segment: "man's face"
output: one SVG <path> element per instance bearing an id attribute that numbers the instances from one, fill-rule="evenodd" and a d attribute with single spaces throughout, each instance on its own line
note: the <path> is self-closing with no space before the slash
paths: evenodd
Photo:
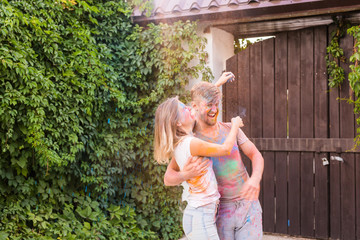
<path id="1" fill-rule="evenodd" d="M 217 117 L 219 113 L 219 104 L 220 100 L 219 98 L 215 98 L 210 100 L 208 100 L 204 98 L 200 98 L 197 102 L 197 113 L 198 121 L 201 121 L 207 125 L 211 126 L 215 125 L 217 121 Z"/>

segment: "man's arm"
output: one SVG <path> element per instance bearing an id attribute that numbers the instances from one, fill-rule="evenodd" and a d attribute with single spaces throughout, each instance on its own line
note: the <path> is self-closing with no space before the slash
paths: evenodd
<path id="1" fill-rule="evenodd" d="M 175 186 L 181 184 L 184 180 L 181 174 L 179 167 L 174 158 L 172 158 L 168 166 L 164 176 L 164 182 L 165 186 Z"/>
<path id="2" fill-rule="evenodd" d="M 235 75 L 231 72 L 223 72 L 219 79 L 214 85 L 217 87 L 219 87 L 223 85 L 224 84 L 229 81 L 231 82 L 235 80 Z"/>
<path id="3" fill-rule="evenodd" d="M 203 157 L 192 157 L 191 155 L 187 161 L 184 166 L 183 171 L 179 171 L 181 170 L 176 162 L 175 158 L 172 158 L 168 166 L 164 176 L 164 182 L 165 186 L 176 186 L 187 180 L 192 178 L 203 174 L 207 171 L 206 168 L 207 168 L 209 164 L 209 160 L 207 159 L 206 158 L 203 162 Z"/>
<path id="4" fill-rule="evenodd" d="M 248 179 L 243 187 L 241 194 L 245 199 L 252 200 L 257 200 L 259 195 L 260 189 L 260 183 L 262 176 L 264 168 L 264 160 L 261 154 L 253 143 L 249 140 L 239 146 L 241 149 L 246 156 L 251 160 L 253 169 L 251 177 Z"/>

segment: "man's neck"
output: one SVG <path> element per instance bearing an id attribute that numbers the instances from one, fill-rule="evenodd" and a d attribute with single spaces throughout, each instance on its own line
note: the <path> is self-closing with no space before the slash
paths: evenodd
<path id="1" fill-rule="evenodd" d="M 195 133 L 199 133 L 205 136 L 212 137 L 213 137 L 217 136 L 218 132 L 218 129 L 219 127 L 217 122 L 215 125 L 209 125 L 203 122 L 197 121 L 195 126 L 194 131 Z"/>

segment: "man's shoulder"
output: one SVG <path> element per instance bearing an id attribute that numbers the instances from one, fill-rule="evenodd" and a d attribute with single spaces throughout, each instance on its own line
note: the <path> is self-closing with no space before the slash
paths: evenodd
<path id="1" fill-rule="evenodd" d="M 228 131 L 232 130 L 231 129 L 231 122 L 218 122 L 221 129 Z"/>
<path id="2" fill-rule="evenodd" d="M 231 122 L 222 122 L 220 121 L 218 122 L 220 126 L 225 126 L 223 127 L 231 128 Z"/>
<path id="3" fill-rule="evenodd" d="M 239 128 L 238 133 L 238 144 L 240 145 L 248 140 L 247 136 L 245 134 L 242 130 L 243 129 Z M 231 129 L 231 122 L 218 122 L 221 127 L 224 127 L 222 128 L 227 130 L 225 131 L 230 131 Z"/>

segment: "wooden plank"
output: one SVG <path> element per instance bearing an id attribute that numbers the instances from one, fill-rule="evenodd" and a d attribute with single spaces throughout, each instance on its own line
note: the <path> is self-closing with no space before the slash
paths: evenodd
<path id="1" fill-rule="evenodd" d="M 355 194 L 355 167 L 354 154 L 345 153 L 340 155 L 344 159 L 344 163 L 341 163 L 341 230 L 342 236 L 341 234 L 341 239 L 347 239 L 351 240 L 355 239 L 356 229 L 355 222 L 356 224 L 356 219 L 355 215 L 356 211 Z"/>
<path id="2" fill-rule="evenodd" d="M 250 49 L 250 57 L 251 61 L 250 68 L 250 110 L 249 108 L 251 120 L 250 129 L 250 137 L 262 137 L 262 60 L 261 62 L 262 57 L 262 53 L 261 42 L 252 45 Z"/>
<path id="3" fill-rule="evenodd" d="M 313 46 L 313 29 L 306 29 L 301 31 L 301 116 L 302 116 L 300 125 L 301 131 L 301 137 L 310 138 L 314 137 L 313 128 L 313 108 L 314 104 L 313 99 Z M 301 155 L 301 236 L 314 236 L 314 194 L 313 190 L 314 186 L 314 180 L 313 163 L 314 153 L 306 153 L 304 151 Z"/>
<path id="4" fill-rule="evenodd" d="M 263 193 L 264 186 L 263 188 L 264 184 L 263 179 L 261 179 L 260 184 L 260 190 L 258 199 L 260 203 L 261 206 L 263 206 L 264 200 L 264 191 Z M 262 152 L 260 152 L 263 157 L 263 155 L 265 153 Z M 262 212 L 262 220 L 263 218 L 264 212 L 263 214 Z"/>
<path id="5" fill-rule="evenodd" d="M 341 231 L 340 227 L 341 223 L 340 200 L 340 163 L 336 161 L 330 161 L 330 178 L 329 176 L 330 186 L 330 237 L 333 239 L 339 239 L 340 237 Z M 339 96 L 339 89 L 330 89 L 329 98 L 329 130 L 330 138 L 339 138 L 340 134 L 340 127 L 339 122 L 340 120 L 339 103 L 337 99 Z M 335 25 L 331 25 L 328 29 L 328 45 L 331 40 L 330 33 L 335 29 Z"/>
<path id="6" fill-rule="evenodd" d="M 245 126 L 242 129 L 247 136 L 250 136 L 251 123 L 250 118 L 251 120 L 250 109 L 250 64 L 253 63 L 250 57 L 250 50 L 251 46 L 237 54 L 238 64 L 237 68 L 238 70 L 238 93 L 237 91 L 238 99 L 238 111 L 242 118 Z"/>
<path id="7" fill-rule="evenodd" d="M 274 137 L 274 119 L 275 117 L 274 100 L 274 40 L 273 38 L 262 42 L 262 53 L 263 51 L 262 64 L 263 68 L 262 75 L 262 79 L 263 89 L 267 89 L 263 92 L 263 137 L 270 138 Z M 263 190 L 263 230 L 266 232 L 275 232 L 275 178 L 275 154 L 271 152 L 263 152 L 264 163 L 263 184 L 262 192 Z"/>
<path id="8" fill-rule="evenodd" d="M 306 28 L 308 27 L 321 26 L 327 25 L 333 23 L 333 20 L 329 14 L 325 16 L 319 16 L 313 17 L 285 19 L 269 21 L 263 22 L 265 21 L 257 22 L 249 22 L 237 24 L 219 26 L 219 28 L 224 30 L 228 32 L 234 33 L 235 37 L 241 35 L 242 37 L 258 35 L 260 32 L 264 37 L 267 34 L 272 35 L 272 33 L 276 32 L 289 31 L 293 31 Z"/>
<path id="9" fill-rule="evenodd" d="M 355 171 L 354 173 L 355 165 L 354 154 L 350 153 L 341 154 L 345 162 L 341 166 L 341 238 L 347 240 L 351 240 L 355 239 L 355 215 L 356 211 L 355 204 Z M 355 130 L 354 127 L 354 122 L 353 105 L 348 104 L 346 101 L 340 101 L 340 137 L 354 137 Z M 340 47 L 343 48 L 346 59 L 349 59 L 352 52 L 353 44 L 353 39 L 350 35 L 346 35 L 340 42 Z M 344 69 L 345 75 L 346 77 L 341 87 L 340 94 L 340 98 L 349 98 L 349 87 L 347 79 L 348 73 L 350 72 L 349 65 L 345 63 L 340 64 Z"/>
<path id="10" fill-rule="evenodd" d="M 233 56 L 226 61 L 226 71 L 231 71 L 235 76 L 235 82 L 224 84 L 225 95 L 225 104 L 223 107 L 225 110 L 225 114 L 224 121 L 230 122 L 232 117 L 238 116 L 240 114 L 239 109 L 239 102 L 249 105 L 249 92 L 248 88 L 240 88 L 240 86 L 246 86 L 249 81 L 249 62 L 248 64 L 249 56 L 249 50 L 247 49 L 238 54 Z M 248 170 L 249 174 L 251 174 L 251 167 L 250 160 L 240 151 L 243 163 Z M 246 135 L 249 123 L 249 121 L 243 129 Z M 240 59 L 242 63 L 238 63 L 238 59 Z M 238 93 L 241 92 L 241 94 Z"/>
<path id="11" fill-rule="evenodd" d="M 315 117 L 314 122 L 315 138 L 326 138 L 328 135 L 327 131 L 328 127 L 328 113 L 327 86 L 326 63 L 324 57 L 326 55 L 327 33 L 326 26 L 315 28 L 314 33 L 314 66 L 315 72 L 314 93 L 315 102 L 314 109 Z M 325 153 L 315 153 L 315 237 L 320 238 L 329 238 L 329 192 L 328 179 L 329 175 L 328 170 L 328 166 L 324 166 L 322 163 L 322 158 L 326 158 L 329 159 L 329 154 Z"/>
<path id="12" fill-rule="evenodd" d="M 286 129 L 287 121 L 286 97 L 287 85 L 287 33 L 281 33 L 276 35 L 275 42 L 275 113 L 276 111 L 275 120 L 275 137 L 282 138 L 286 138 L 287 134 L 287 127 Z M 287 211 L 288 207 L 287 202 L 287 152 L 275 152 L 276 186 L 276 232 L 281 233 L 287 233 Z"/>
<path id="13" fill-rule="evenodd" d="M 355 170 L 356 176 L 356 185 L 355 183 L 356 191 L 356 233 L 357 239 L 360 239 L 360 154 L 355 154 L 356 160 L 355 164 L 356 166 Z"/>
<path id="14" fill-rule="evenodd" d="M 227 87 L 226 86 L 222 86 L 222 113 L 221 111 L 222 115 L 222 121 L 225 122 L 229 122 L 226 110 L 226 105 L 227 99 L 226 99 L 228 94 L 226 93 L 226 89 Z M 228 65 L 228 61 L 232 58 L 226 60 L 226 65 Z M 225 70 L 228 71 L 228 69 Z"/>
<path id="15" fill-rule="evenodd" d="M 356 239 L 360 240 L 360 155 L 359 153 L 355 153 L 355 200 L 356 214 L 355 212 L 356 218 L 356 224 L 355 222 L 356 230 Z M 360 116 L 360 114 L 354 114 L 354 129 L 357 129 L 354 131 L 355 135 L 357 135 L 360 125 L 360 124 L 357 124 L 357 120 Z M 355 97 L 355 101 L 359 99 Z"/>
<path id="16" fill-rule="evenodd" d="M 289 126 L 289 138 L 300 138 L 300 62 L 301 51 L 300 35 L 300 31 L 295 31 L 288 35 L 288 108 Z M 288 234 L 293 235 L 300 235 L 300 159 L 300 152 L 290 152 L 289 157 L 288 170 L 289 174 L 288 185 Z"/>
<path id="17" fill-rule="evenodd" d="M 251 118 L 250 135 L 252 137 L 262 137 L 262 46 L 261 48 L 262 42 L 260 42 L 252 45 L 250 49 L 250 57 L 251 61 L 250 68 L 250 110 L 249 108 Z M 261 191 L 259 198 L 262 203 L 262 193 Z"/>
<path id="18" fill-rule="evenodd" d="M 347 152 L 360 152 L 360 149 L 352 150 L 354 143 L 353 138 L 250 138 L 252 142 L 256 145 L 259 150 L 264 151 L 277 151 L 300 152 L 312 152 L 323 153 L 330 152 L 334 153 Z"/>
<path id="19" fill-rule="evenodd" d="M 238 107 L 237 105 L 239 115 L 242 117 L 245 126 L 241 128 L 247 136 L 250 136 L 251 124 L 251 120 L 250 122 L 251 117 L 250 106 L 250 64 L 254 64 L 250 56 L 250 50 L 251 46 L 237 54 L 238 62 L 238 67 L 237 65 L 238 73 L 238 93 L 237 91 L 238 99 Z M 249 174 L 251 175 L 251 162 L 241 151 L 241 156 L 244 164 Z"/>
<path id="20" fill-rule="evenodd" d="M 232 117 L 234 117 L 238 115 L 238 83 L 239 82 L 235 81 L 233 82 L 224 84 L 223 86 L 226 90 L 226 103 L 224 107 L 225 111 L 225 116 L 224 120 L 227 122 L 230 122 Z M 237 60 L 238 60 L 237 56 L 233 56 L 226 61 L 226 65 L 227 71 L 231 71 L 236 77 L 238 73 L 237 68 L 238 65 Z"/>

